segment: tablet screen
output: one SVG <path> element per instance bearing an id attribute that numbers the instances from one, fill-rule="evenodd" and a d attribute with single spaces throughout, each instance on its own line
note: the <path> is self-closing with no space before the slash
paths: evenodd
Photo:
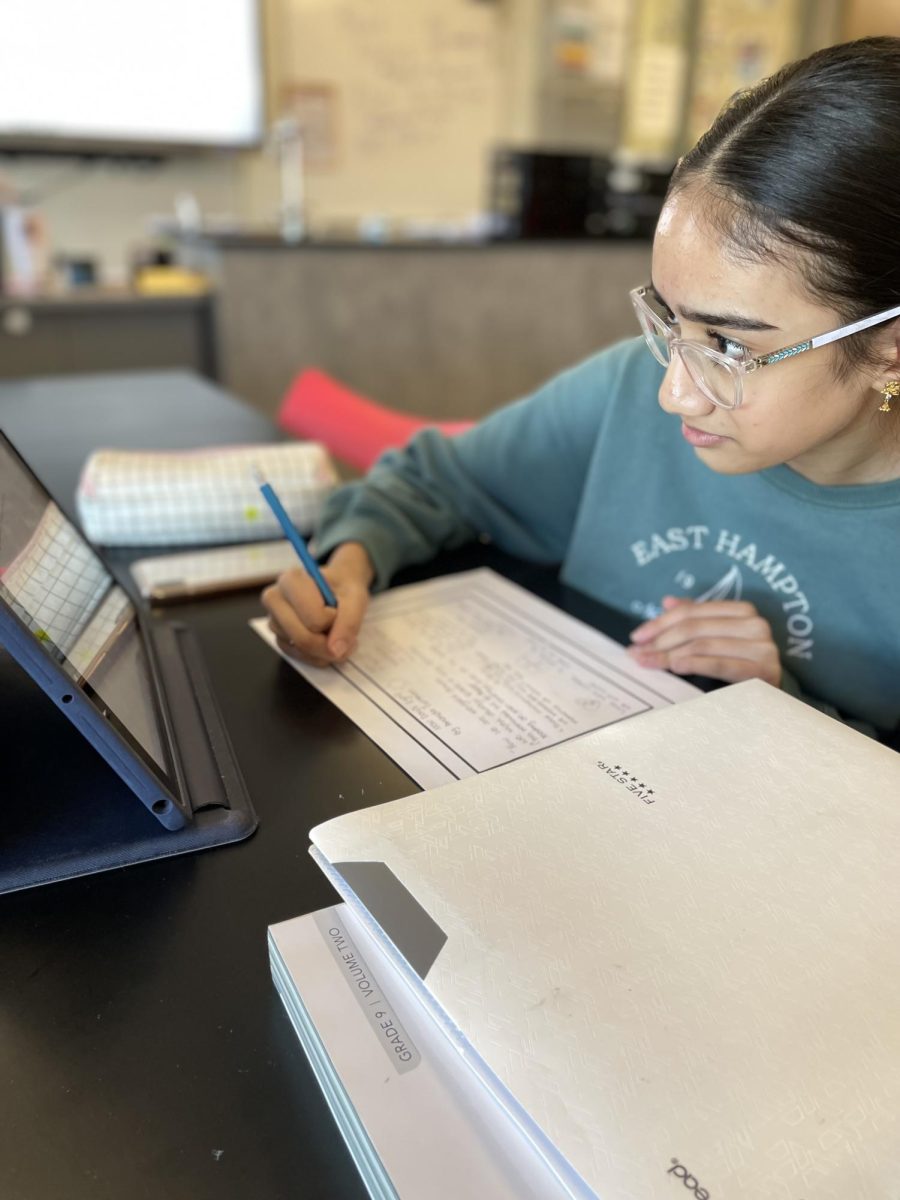
<path id="1" fill-rule="evenodd" d="M 45 651 L 118 729 L 148 764 L 164 775 L 171 787 L 170 766 L 162 734 L 154 684 L 132 603 L 84 539 L 44 491 L 4 438 L 0 437 L 0 595 L 33 634 Z"/>

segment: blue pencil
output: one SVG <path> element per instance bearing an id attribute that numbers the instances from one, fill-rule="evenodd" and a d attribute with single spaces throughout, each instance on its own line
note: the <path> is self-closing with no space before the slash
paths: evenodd
<path id="1" fill-rule="evenodd" d="M 259 471 L 255 470 L 254 475 L 262 493 L 287 538 L 297 553 L 307 571 L 316 584 L 326 605 L 337 608 L 337 600 L 332 590 L 319 569 L 303 538 L 295 527 L 270 483 L 264 479 Z"/>

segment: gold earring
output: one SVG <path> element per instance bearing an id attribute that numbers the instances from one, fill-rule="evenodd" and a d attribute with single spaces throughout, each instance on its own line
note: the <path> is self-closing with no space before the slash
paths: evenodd
<path id="1" fill-rule="evenodd" d="M 883 401 L 878 411 L 887 412 L 891 411 L 891 406 L 890 402 L 891 398 L 897 398 L 900 394 L 900 381 L 895 380 L 886 383 L 881 390 Z"/>

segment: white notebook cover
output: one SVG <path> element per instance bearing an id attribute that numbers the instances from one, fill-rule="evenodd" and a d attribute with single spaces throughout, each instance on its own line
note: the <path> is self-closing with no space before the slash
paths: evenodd
<path id="1" fill-rule="evenodd" d="M 756 680 L 619 724 L 524 760 L 432 791 L 335 819 L 313 829 L 314 854 L 352 904 L 365 899 L 366 864 L 384 863 L 411 904 L 443 933 L 425 956 L 404 949 L 404 920 L 387 922 L 391 935 L 425 980 L 422 997 L 472 1052 L 473 1070 L 488 1070 L 526 1125 L 532 1121 L 601 1200 L 653 1200 L 690 1195 L 702 1200 L 896 1200 L 900 1195 L 900 755 Z"/>

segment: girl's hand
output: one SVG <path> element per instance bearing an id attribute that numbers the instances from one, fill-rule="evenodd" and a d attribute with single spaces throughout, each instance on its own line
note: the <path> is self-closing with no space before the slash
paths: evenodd
<path id="1" fill-rule="evenodd" d="M 337 548 L 322 572 L 330 585 L 338 602 L 336 609 L 326 605 L 314 581 L 302 568 L 296 567 L 282 573 L 275 583 L 263 590 L 261 598 L 280 649 L 286 654 L 315 666 L 324 667 L 346 660 L 353 651 L 369 600 L 369 587 L 374 577 L 374 568 L 365 548 L 360 543 L 345 543 Z"/>
<path id="2" fill-rule="evenodd" d="M 642 666 L 667 669 L 675 674 L 695 674 L 731 683 L 758 677 L 777 687 L 781 685 L 782 667 L 770 626 L 751 603 L 742 601 L 708 601 L 700 603 L 667 595 L 662 601 L 663 613 L 635 628 L 631 634 L 632 645 L 627 649 L 630 656 Z"/>

